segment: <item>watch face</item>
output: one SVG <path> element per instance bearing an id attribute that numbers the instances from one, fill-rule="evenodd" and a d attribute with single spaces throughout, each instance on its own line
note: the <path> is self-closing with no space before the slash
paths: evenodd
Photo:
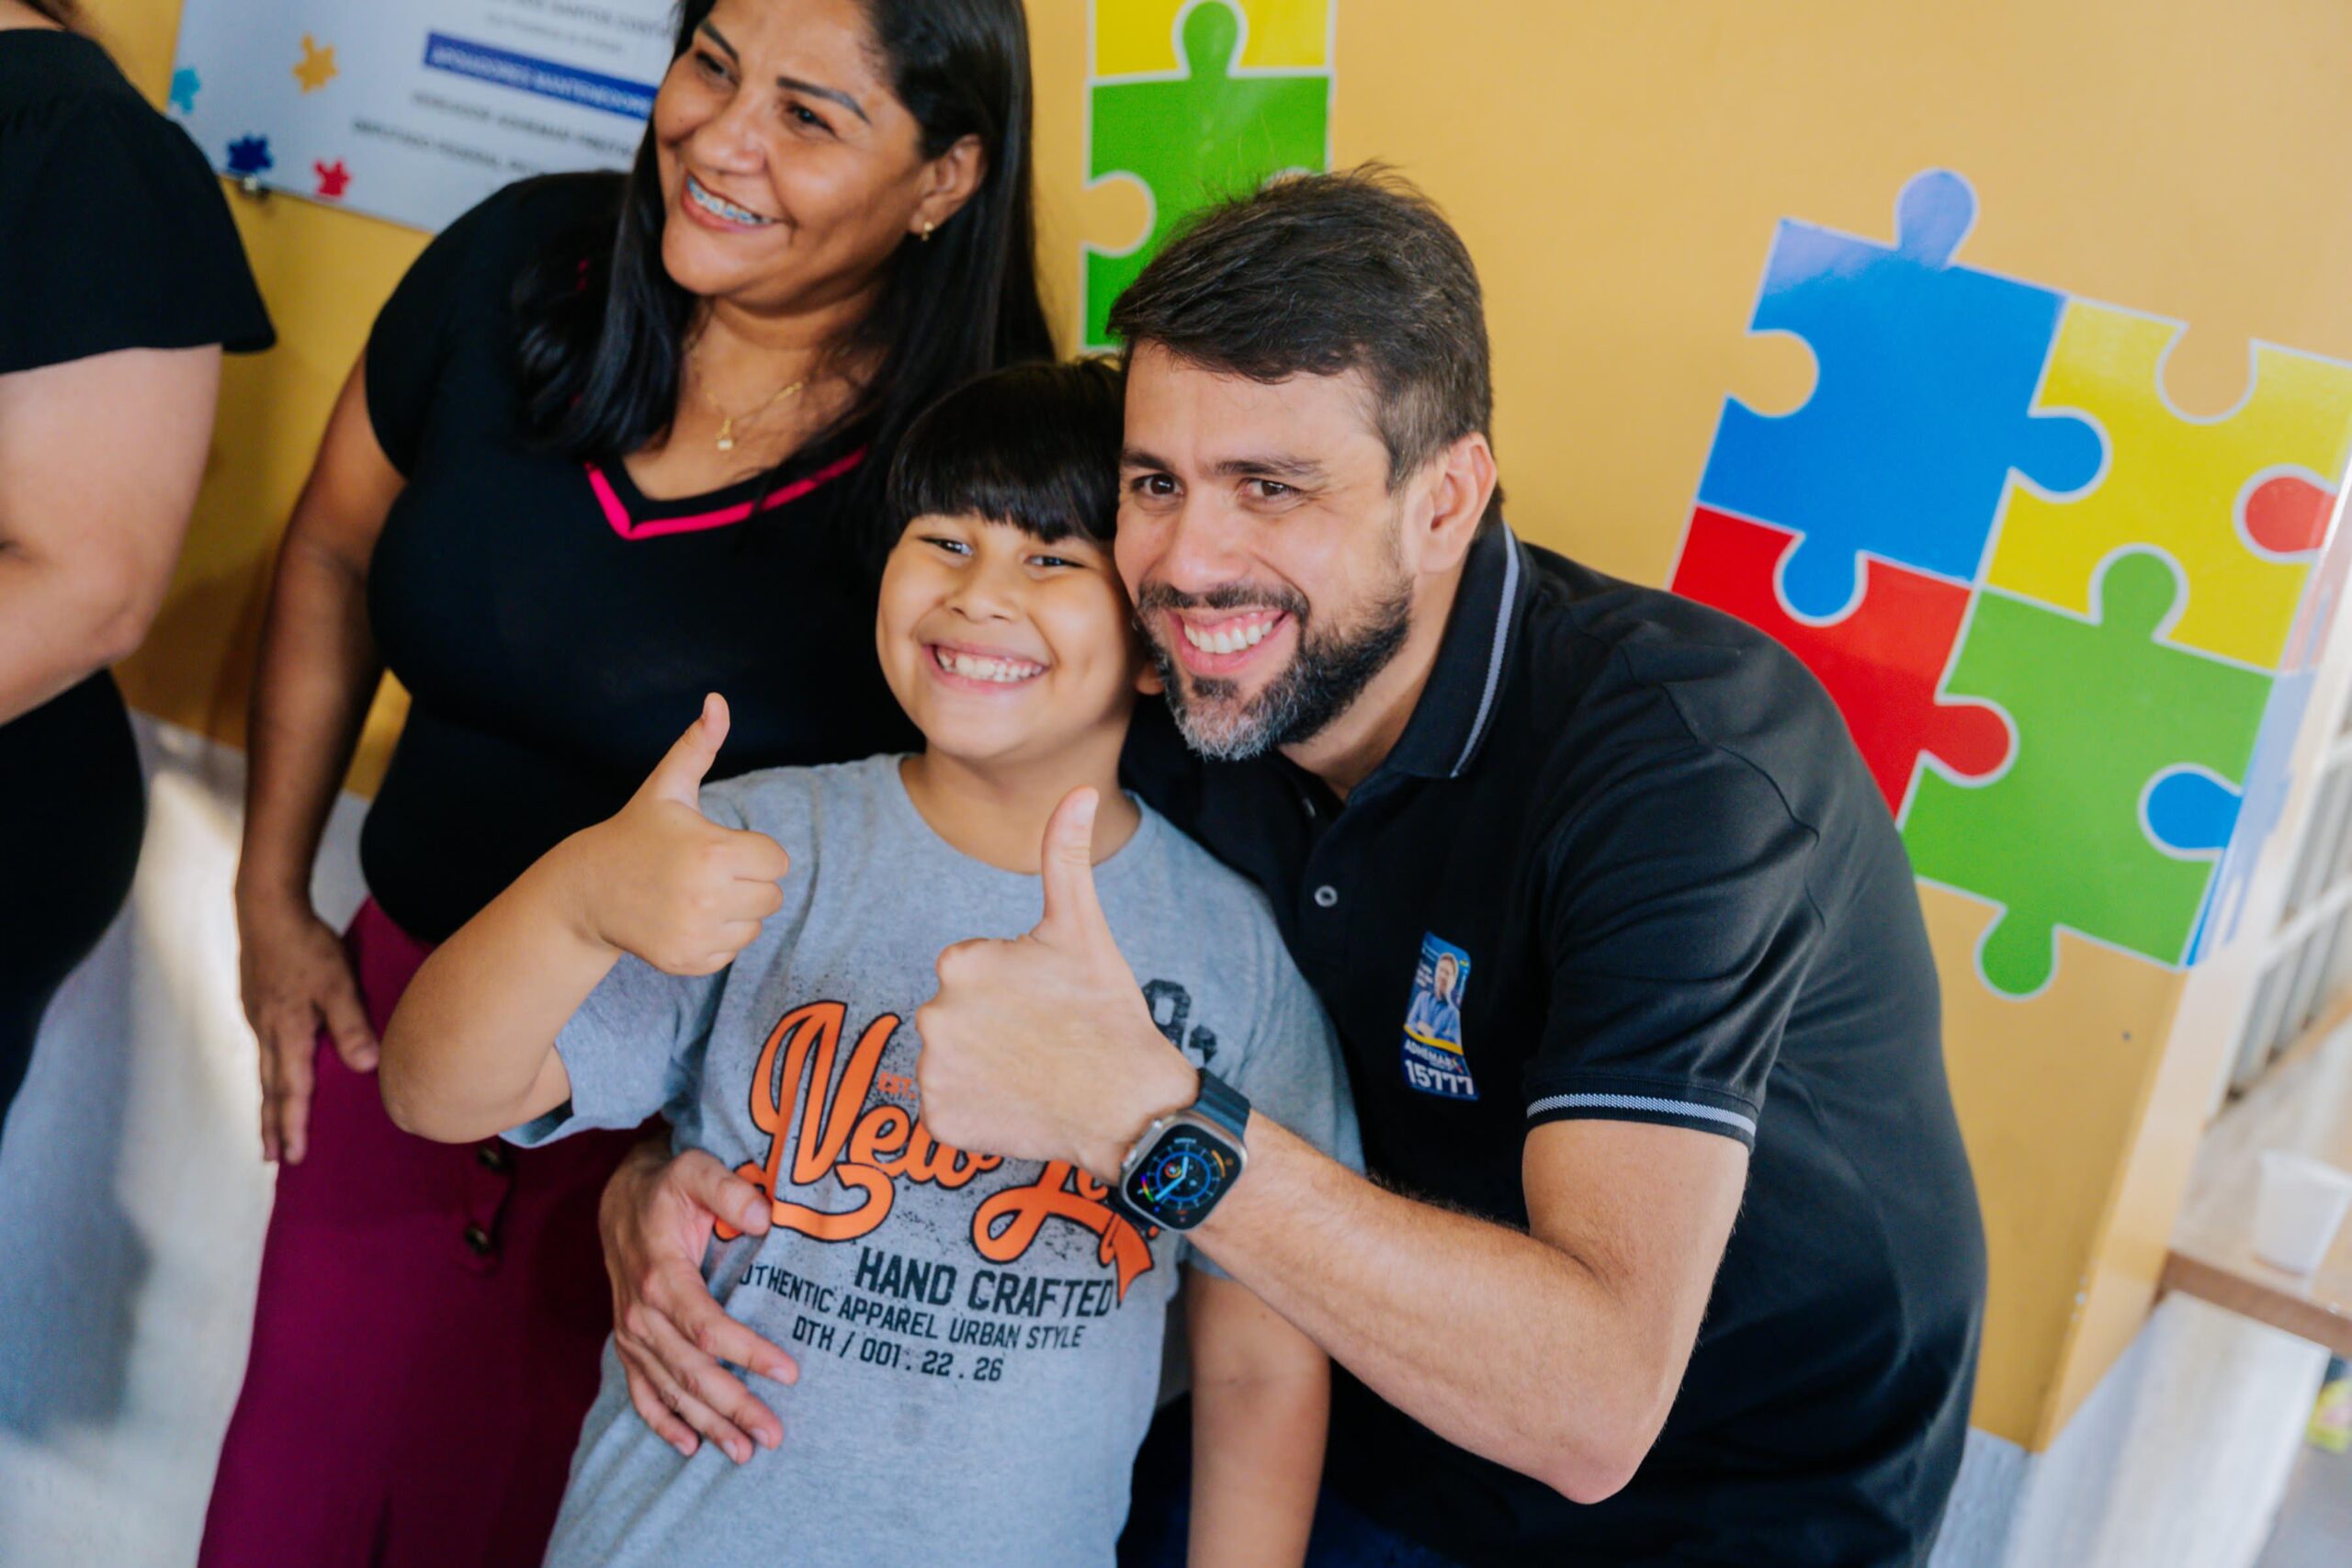
<path id="1" fill-rule="evenodd" d="M 1231 1145 L 1201 1126 L 1181 1123 L 1168 1129 L 1128 1178 L 1123 1194 L 1130 1205 L 1172 1229 L 1188 1229 L 1204 1218 L 1238 1173 L 1241 1163 Z"/>

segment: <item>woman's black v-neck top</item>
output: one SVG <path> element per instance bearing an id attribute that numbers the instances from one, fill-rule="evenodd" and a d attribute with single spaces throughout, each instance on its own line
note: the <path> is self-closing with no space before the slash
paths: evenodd
<path id="1" fill-rule="evenodd" d="M 514 291 L 538 248 L 617 208 L 619 176 L 581 174 L 532 179 L 500 191 L 447 229 L 419 258 L 379 316 L 366 352 L 366 388 L 374 433 L 408 483 L 392 506 L 372 559 L 367 593 L 371 629 L 388 666 L 412 694 L 413 705 L 362 832 L 362 864 L 371 893 L 392 919 L 422 940 L 441 941 L 561 838 L 616 811 L 691 721 L 707 690 L 728 698 L 733 724 L 713 777 L 767 766 L 830 763 L 912 744 L 913 731 L 881 679 L 875 651 L 876 581 L 852 476 L 884 455 L 841 442 L 747 482 L 694 498 L 649 501 L 618 463 L 587 464 L 532 449 L 519 423 Z"/>

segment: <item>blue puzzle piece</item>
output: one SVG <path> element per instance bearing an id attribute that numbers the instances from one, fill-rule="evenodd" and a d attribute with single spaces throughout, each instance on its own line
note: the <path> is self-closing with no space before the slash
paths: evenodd
<path id="1" fill-rule="evenodd" d="M 168 96 L 170 107 L 182 113 L 194 113 L 196 96 L 201 87 L 201 80 L 196 68 L 184 66 L 175 70 L 171 79 Z"/>
<path id="2" fill-rule="evenodd" d="M 250 134 L 229 143 L 226 167 L 230 173 L 240 175 L 259 175 L 273 167 L 275 161 L 270 152 L 266 136 Z"/>
<path id="3" fill-rule="evenodd" d="M 2178 854 L 2217 853 L 2228 847 L 2241 809 L 2242 795 L 2223 782 L 2202 771 L 2183 767 L 2160 774 L 2150 787 L 2144 807 L 2149 833 L 2162 846 Z"/>
<path id="4" fill-rule="evenodd" d="M 1894 247 L 1789 220 L 1780 225 L 1751 327 L 1795 333 L 1810 345 L 1819 372 L 1810 400 L 1786 416 L 1768 416 L 1727 400 L 1701 489 L 1700 501 L 1801 535 L 1783 569 L 1782 590 L 1792 609 L 1810 617 L 1834 617 L 1858 596 L 1860 553 L 1968 582 L 1976 578 L 2011 468 L 2054 494 L 2078 490 L 2097 477 L 2104 454 L 2096 427 L 2074 415 L 2030 413 L 2064 302 L 2058 293 L 1951 263 L 1974 220 L 1974 195 L 1958 174 L 1938 170 L 1917 175 L 1901 192 Z"/>

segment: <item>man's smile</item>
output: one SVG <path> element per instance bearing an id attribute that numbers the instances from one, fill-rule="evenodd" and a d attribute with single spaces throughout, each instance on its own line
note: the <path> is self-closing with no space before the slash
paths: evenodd
<path id="1" fill-rule="evenodd" d="M 1163 611 L 1168 634 L 1164 641 L 1187 671 L 1204 676 L 1229 676 L 1251 664 L 1294 619 L 1288 611 L 1261 608 L 1237 613 Z"/>

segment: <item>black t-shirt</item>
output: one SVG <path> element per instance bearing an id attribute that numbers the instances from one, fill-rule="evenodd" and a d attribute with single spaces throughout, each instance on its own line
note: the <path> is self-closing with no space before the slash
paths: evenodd
<path id="1" fill-rule="evenodd" d="M 518 423 L 514 289 L 540 248 L 618 209 L 619 176 L 581 174 L 524 181 L 493 196 L 435 239 L 383 307 L 365 353 L 368 409 L 380 446 L 409 481 L 391 509 L 371 562 L 368 595 L 371 628 L 384 658 L 414 702 L 361 837 L 362 865 L 372 894 L 398 924 L 427 942 L 445 938 L 562 837 L 618 809 L 715 689 L 729 700 L 733 725 L 713 777 L 769 766 L 832 762 L 911 744 L 912 731 L 881 678 L 873 646 L 877 582 L 861 550 L 849 474 L 884 458 L 850 439 L 801 455 L 777 472 L 701 496 L 653 502 L 639 492 L 620 463 L 585 464 L 532 450 Z"/>
<path id="2" fill-rule="evenodd" d="M 275 341 L 217 179 L 188 136 L 143 100 L 96 43 L 73 33 L 28 28 L 0 30 L 0 375 L 130 348 L 173 349 L 220 344 L 232 353 L 264 350 Z"/>
<path id="3" fill-rule="evenodd" d="M 74 34 L 28 28 L 0 30 L 0 374 L 21 373 L 126 349 L 183 349 L 218 344 L 236 353 L 267 348 L 274 337 L 217 180 L 187 134 L 144 102 L 96 43 Z M 30 1040 L 18 1004 L 37 1013 L 50 988 L 101 933 L 128 888 L 144 819 L 140 774 L 124 706 L 111 676 L 101 671 L 0 730 L 0 1110 L 4 1110 Z"/>
<path id="4" fill-rule="evenodd" d="M 1753 1149 L 1748 1186 L 1683 1386 L 1658 1443 L 1622 1494 L 1589 1507 L 1445 1442 L 1343 1376 L 1336 1392 L 1328 1482 L 1376 1517 L 1463 1562 L 1907 1563 L 1923 1561 L 1962 1451 L 1984 1285 L 1982 1226 L 1940 1055 L 1939 987 L 1911 874 L 1894 826 L 1832 704 L 1797 660 L 1745 624 L 1679 598 L 1611 580 L 1496 530 L 1475 547 L 1430 682 L 1389 759 L 1343 803 L 1287 762 L 1203 767 L 1175 757 L 1165 724 L 1137 736 L 1128 771 L 1181 824 L 1270 889 L 1295 956 L 1330 1011 L 1345 1046 L 1371 1173 L 1402 1190 L 1524 1226 L 1521 1155 L 1530 1127 L 1567 1117 L 1654 1122 L 1737 1138 Z"/>

